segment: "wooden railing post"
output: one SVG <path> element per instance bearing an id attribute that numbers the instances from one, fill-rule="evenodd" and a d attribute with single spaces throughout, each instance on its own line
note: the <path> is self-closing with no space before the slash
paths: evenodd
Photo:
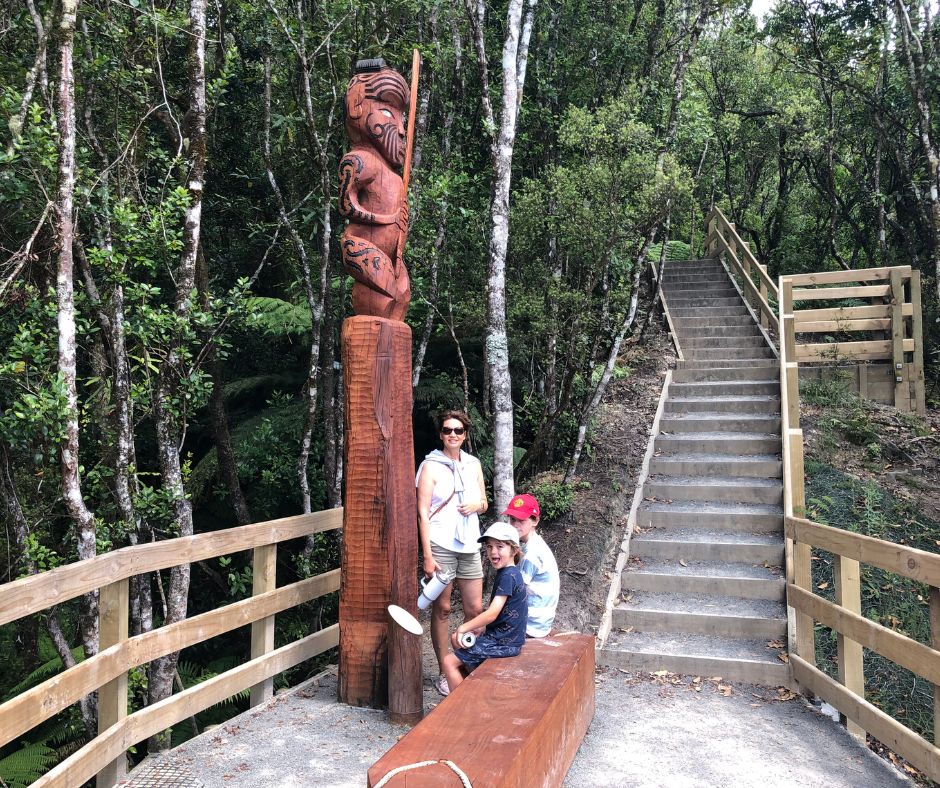
<path id="1" fill-rule="evenodd" d="M 913 363 L 913 380 L 915 409 L 917 413 L 923 416 L 926 412 L 925 399 L 925 384 L 923 350 L 923 325 L 921 307 L 921 272 L 914 269 L 911 273 L 910 286 L 910 301 L 912 305 L 912 337 L 914 342 Z"/>
<path id="2" fill-rule="evenodd" d="M 865 698 L 864 668 L 862 646 L 857 642 L 846 637 L 842 633 L 837 632 L 838 679 L 845 687 L 860 697 Z M 848 611 L 861 615 L 860 565 L 858 561 L 835 554 L 834 559 L 835 601 Z M 849 733 L 863 740 L 865 739 L 865 730 L 853 721 L 846 719 L 846 727 Z"/>
<path id="3" fill-rule="evenodd" d="M 900 269 L 895 268 L 890 271 L 891 305 L 891 323 L 892 365 L 895 382 L 894 393 L 894 403 L 896 408 L 905 411 L 910 411 L 910 387 L 905 378 L 904 371 L 904 353 L 903 349 L 904 331 L 904 320 L 902 314 L 904 296 Z"/>
<path id="4" fill-rule="evenodd" d="M 99 598 L 99 617 L 100 649 L 103 650 L 126 640 L 128 636 L 129 604 L 129 579 L 123 579 L 101 588 Z M 128 674 L 126 671 L 100 688 L 98 699 L 98 733 L 100 734 L 127 717 L 128 693 Z M 96 783 L 97 788 L 110 788 L 127 777 L 127 755 L 123 753 L 97 774 Z"/>
<path id="5" fill-rule="evenodd" d="M 760 277 L 759 286 L 760 295 L 761 299 L 764 303 L 768 303 L 768 297 L 769 293 L 767 285 L 763 277 Z M 760 312 L 760 323 L 762 328 L 767 329 L 769 326 L 769 321 L 768 316 L 762 309 Z M 767 266 L 763 264 L 757 263 L 762 272 L 766 274 Z"/>
<path id="6" fill-rule="evenodd" d="M 276 589 L 276 543 L 255 548 L 253 552 L 253 578 L 252 595 L 256 596 Z M 274 650 L 275 618 L 273 615 L 254 622 L 251 627 L 251 660 L 260 657 Z M 252 686 L 250 690 L 250 706 L 254 707 L 273 697 L 273 677 Z"/>
<path id="7" fill-rule="evenodd" d="M 784 513 L 786 517 L 805 517 L 805 494 L 803 434 L 800 428 L 800 411 L 798 365 L 796 358 L 795 323 L 793 313 L 793 286 L 790 280 L 780 277 L 779 284 L 781 371 L 782 401 L 786 402 L 786 411 L 781 414 L 783 427 L 782 438 L 786 460 L 784 467 L 785 478 Z M 788 575 L 795 586 L 812 592 L 812 547 L 808 544 L 794 541 L 789 552 L 792 562 Z M 808 614 L 796 610 L 794 627 L 796 654 L 809 663 L 815 666 L 814 621 Z"/>
<path id="8" fill-rule="evenodd" d="M 929 612 L 931 635 L 931 647 L 940 651 L 940 588 L 929 586 Z M 933 691 L 934 743 L 940 747 L 940 685 L 934 684 Z"/>

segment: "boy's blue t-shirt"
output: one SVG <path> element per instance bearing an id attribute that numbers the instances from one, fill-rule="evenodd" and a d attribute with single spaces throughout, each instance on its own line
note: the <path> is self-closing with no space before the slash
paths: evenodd
<path id="1" fill-rule="evenodd" d="M 506 596 L 507 599 L 497 619 L 486 627 L 486 632 L 500 645 L 521 647 L 525 641 L 528 605 L 524 579 L 517 566 L 508 566 L 497 571 L 490 603 L 495 596 Z"/>

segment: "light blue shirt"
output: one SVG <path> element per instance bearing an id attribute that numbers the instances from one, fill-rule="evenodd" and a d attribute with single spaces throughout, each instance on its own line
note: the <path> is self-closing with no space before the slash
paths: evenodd
<path id="1" fill-rule="evenodd" d="M 525 581 L 528 601 L 528 621 L 526 634 L 531 637 L 542 637 L 548 634 L 553 624 L 559 599 L 560 587 L 560 576 L 554 555 L 542 537 L 533 531 L 529 536 L 528 541 L 522 545 L 523 551 L 523 560 L 519 566 Z"/>

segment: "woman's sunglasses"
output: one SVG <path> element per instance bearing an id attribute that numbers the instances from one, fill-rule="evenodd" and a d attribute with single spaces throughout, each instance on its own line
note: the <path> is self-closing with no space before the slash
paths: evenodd
<path id="1" fill-rule="evenodd" d="M 446 435 L 454 434 L 459 436 L 464 434 L 466 430 L 464 427 L 441 427 L 441 434 Z"/>

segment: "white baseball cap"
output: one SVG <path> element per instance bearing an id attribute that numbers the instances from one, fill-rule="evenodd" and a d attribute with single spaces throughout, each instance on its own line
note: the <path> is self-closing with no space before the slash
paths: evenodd
<path id="1" fill-rule="evenodd" d="M 478 540 L 481 542 L 488 538 L 506 542 L 510 542 L 518 546 L 520 545 L 518 533 L 515 527 L 503 522 L 494 522 Z"/>

